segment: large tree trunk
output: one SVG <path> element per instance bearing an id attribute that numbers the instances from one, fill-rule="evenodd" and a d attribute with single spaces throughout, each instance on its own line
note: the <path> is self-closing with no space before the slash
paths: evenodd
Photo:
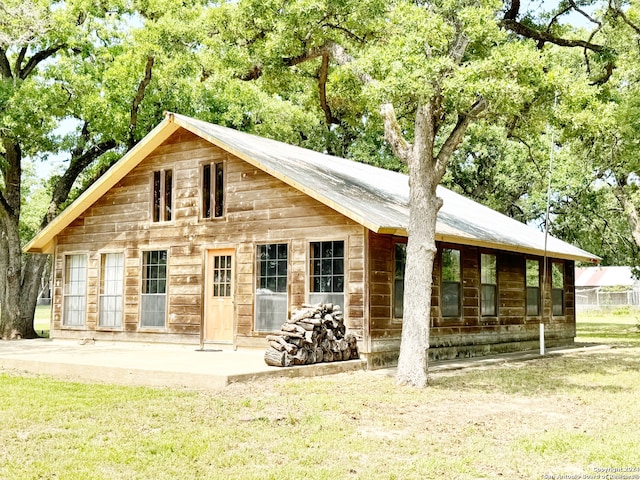
<path id="1" fill-rule="evenodd" d="M 429 177 L 433 175 L 424 165 L 410 165 L 410 174 L 411 178 L 409 223 L 405 278 L 412 280 L 405 283 L 404 292 L 404 312 L 400 353 L 396 379 L 397 383 L 422 387 L 426 385 L 428 377 L 428 359 L 433 265 L 437 251 L 435 242 L 436 218 L 443 201 L 436 196 L 436 186 L 438 182 Z"/>
<path id="2" fill-rule="evenodd" d="M 407 254 L 405 270 L 404 309 L 401 343 L 396 380 L 398 384 L 425 387 L 428 379 L 428 363 L 429 337 L 431 322 L 431 299 L 433 266 L 437 250 L 435 242 L 437 214 L 442 205 L 442 200 L 436 196 L 436 189 L 444 174 L 452 154 L 460 143 L 470 122 L 487 107 L 484 98 L 478 98 L 469 111 L 458 115 L 458 121 L 443 143 L 436 156 L 434 148 L 440 124 L 442 98 L 438 93 L 429 100 L 418 106 L 416 113 L 413 144 L 407 142 L 403 136 L 392 105 L 387 103 L 381 107 L 381 115 L 384 121 L 385 137 L 397 157 L 406 162 L 409 168 L 409 216 Z"/>
<path id="3" fill-rule="evenodd" d="M 0 294 L 1 307 L 0 314 L 0 339 L 33 338 L 37 336 L 33 327 L 33 321 L 39 285 L 42 272 L 46 259 L 46 255 L 39 258 L 30 255 L 24 264 L 18 228 L 13 219 L 4 217 L 2 222 L 4 239 L 1 243 L 3 251 L 0 257 L 0 267 L 6 274 Z"/>

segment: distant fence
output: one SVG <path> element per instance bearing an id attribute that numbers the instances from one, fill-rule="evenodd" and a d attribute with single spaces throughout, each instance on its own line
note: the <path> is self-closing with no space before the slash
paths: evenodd
<path id="1" fill-rule="evenodd" d="M 621 307 L 640 307 L 640 289 L 636 288 L 623 291 L 608 291 L 601 288 L 582 288 L 576 287 L 575 295 L 576 303 L 576 308 L 577 312 L 591 310 L 612 310 Z"/>

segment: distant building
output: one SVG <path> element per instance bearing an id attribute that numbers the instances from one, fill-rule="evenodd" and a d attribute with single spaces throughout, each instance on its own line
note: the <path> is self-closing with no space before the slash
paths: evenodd
<path id="1" fill-rule="evenodd" d="M 595 267 L 576 268 L 575 278 L 576 310 L 579 311 L 617 308 L 623 306 L 640 306 L 640 280 L 633 277 L 631 267 L 625 266 L 593 266 Z"/>

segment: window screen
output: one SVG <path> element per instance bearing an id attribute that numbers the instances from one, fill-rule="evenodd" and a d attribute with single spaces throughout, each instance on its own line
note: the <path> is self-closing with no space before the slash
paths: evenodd
<path id="1" fill-rule="evenodd" d="M 86 304 L 87 270 L 87 257 L 85 254 L 65 255 L 65 278 L 63 308 L 63 325 L 68 326 L 81 326 L 85 325 Z"/>
<path id="2" fill-rule="evenodd" d="M 483 316 L 497 316 L 497 271 L 496 256 L 492 254 L 483 254 L 481 256 L 481 310 Z"/>
<path id="3" fill-rule="evenodd" d="M 309 302 L 313 303 L 330 303 L 339 305 L 344 308 L 344 241 L 325 241 L 323 242 L 313 242 L 310 244 L 311 256 L 311 266 Z"/>
<path id="4" fill-rule="evenodd" d="M 166 298 L 167 276 L 167 250 L 160 251 L 148 251 L 143 253 L 143 279 L 141 301 L 141 326 L 146 327 L 164 327 L 166 316 Z"/>
<path id="5" fill-rule="evenodd" d="M 442 252 L 442 315 L 445 317 L 460 317 L 460 301 L 461 279 L 460 250 L 455 249 L 445 248 Z"/>
<path id="6" fill-rule="evenodd" d="M 101 255 L 101 267 L 99 303 L 99 325 L 103 327 L 120 327 L 122 323 L 122 306 L 124 263 L 124 255 L 121 253 L 107 253 Z"/>
<path id="7" fill-rule="evenodd" d="M 526 312 L 528 316 L 535 316 L 539 315 L 540 305 L 540 265 L 538 260 L 526 259 L 526 288 L 527 292 L 526 305 Z"/>
<path id="8" fill-rule="evenodd" d="M 288 244 L 257 245 L 256 254 L 257 269 L 256 282 L 256 299 L 255 330 L 260 331 L 273 331 L 280 330 L 281 325 L 286 322 L 288 311 L 287 282 L 288 258 Z"/>

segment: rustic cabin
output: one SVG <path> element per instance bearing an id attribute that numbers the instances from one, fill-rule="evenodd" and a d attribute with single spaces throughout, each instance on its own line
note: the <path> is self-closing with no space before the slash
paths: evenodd
<path id="1" fill-rule="evenodd" d="M 358 350 L 372 368 L 396 362 L 402 329 L 405 252 L 408 218 L 408 179 L 406 175 L 296 147 L 169 112 L 163 121 L 42 231 L 24 249 L 30 253 L 53 254 L 51 338 L 167 342 L 203 345 L 210 343 L 265 348 L 265 336 L 279 329 L 291 311 L 303 303 L 325 302 L 342 306 L 347 329 L 358 337 Z M 550 236 L 546 246 L 543 233 L 441 187 L 437 192 L 444 202 L 437 223 L 438 250 L 432 295 L 431 357 L 449 358 L 537 348 L 540 322 L 546 323 L 546 346 L 571 344 L 575 336 L 574 261 L 596 261 L 598 257 Z"/>

